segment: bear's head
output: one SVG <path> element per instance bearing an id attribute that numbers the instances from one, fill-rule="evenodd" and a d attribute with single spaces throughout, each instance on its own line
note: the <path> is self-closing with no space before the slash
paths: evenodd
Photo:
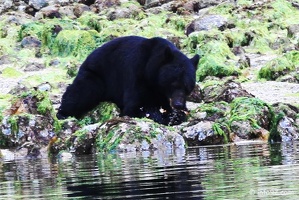
<path id="1" fill-rule="evenodd" d="M 163 94 L 169 99 L 169 104 L 173 109 L 182 110 L 186 110 L 186 97 L 191 93 L 195 86 L 196 80 L 196 72 L 198 63 L 200 58 L 199 55 L 195 55 L 193 58 L 189 59 L 182 53 L 176 49 L 168 47 L 165 49 L 162 64 L 159 68 L 158 78 L 157 83 L 158 83 L 158 87 Z"/>

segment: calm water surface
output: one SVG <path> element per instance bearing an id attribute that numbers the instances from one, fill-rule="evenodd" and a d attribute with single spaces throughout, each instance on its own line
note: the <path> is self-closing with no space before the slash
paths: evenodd
<path id="1" fill-rule="evenodd" d="M 131 199 L 247 199 L 291 199 L 296 200 L 299 196 L 299 143 L 289 143 L 287 144 L 258 144 L 198 147 L 180 151 L 170 152 L 155 151 L 157 152 L 128 153 L 101 155 L 94 155 L 75 157 L 67 160 L 47 159 L 28 160 L 0 161 L 0 199 Z"/>

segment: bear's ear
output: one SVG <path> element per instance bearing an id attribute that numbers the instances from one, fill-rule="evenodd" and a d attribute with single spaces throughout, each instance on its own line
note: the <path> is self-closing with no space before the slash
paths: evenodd
<path id="1" fill-rule="evenodd" d="M 196 54 L 193 58 L 190 59 L 192 63 L 195 68 L 196 70 L 200 59 L 200 56 Z"/>

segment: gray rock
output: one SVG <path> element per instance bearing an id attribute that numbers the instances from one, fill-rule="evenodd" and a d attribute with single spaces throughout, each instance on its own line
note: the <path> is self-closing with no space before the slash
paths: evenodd
<path id="1" fill-rule="evenodd" d="M 48 1 L 50 0 L 29 0 L 29 5 L 36 9 L 36 10 L 40 10 L 40 9 L 49 5 Z"/>
<path id="2" fill-rule="evenodd" d="M 214 122 L 205 120 L 206 121 L 202 121 L 193 125 L 187 126 L 182 129 L 182 134 L 184 138 L 189 146 L 211 144 L 223 144 L 225 139 L 224 138 L 223 136 L 219 135 L 214 132 L 213 127 Z"/>
<path id="3" fill-rule="evenodd" d="M 223 30 L 227 27 L 228 23 L 228 19 L 220 15 L 208 15 L 204 17 L 199 19 L 194 20 L 187 28 L 186 31 L 187 36 L 193 32 L 198 31 L 208 31 L 212 29 L 217 28 L 221 30 Z"/>
<path id="4" fill-rule="evenodd" d="M 41 41 L 36 38 L 31 36 L 27 36 L 26 38 L 25 36 L 21 42 L 21 46 L 24 48 L 28 48 L 33 47 L 33 48 L 37 47 L 41 47 Z"/>
<path id="5" fill-rule="evenodd" d="M 38 12 L 36 12 L 35 17 L 36 19 L 49 18 L 60 18 L 61 16 L 61 15 L 59 11 L 60 7 L 56 5 L 51 5 L 43 8 Z"/>
<path id="6" fill-rule="evenodd" d="M 295 123 L 293 119 L 289 117 L 284 117 L 279 121 L 278 125 L 277 130 L 280 134 L 281 135 L 282 141 L 286 142 L 289 141 L 293 141 L 298 139 L 299 135 L 298 129 L 294 126 L 294 122 Z"/>
<path id="7" fill-rule="evenodd" d="M 10 8 L 13 6 L 13 1 L 11 0 L 0 0 L 0 14 L 5 12 Z"/>
<path id="8" fill-rule="evenodd" d="M 44 64 L 35 62 L 30 62 L 32 63 L 29 63 L 26 65 L 24 70 L 25 72 L 38 71 L 46 68 L 46 66 Z"/>
<path id="9" fill-rule="evenodd" d="M 292 24 L 294 25 L 290 25 L 287 29 L 288 33 L 287 33 L 289 37 L 294 37 L 298 38 L 299 36 L 299 24 Z"/>

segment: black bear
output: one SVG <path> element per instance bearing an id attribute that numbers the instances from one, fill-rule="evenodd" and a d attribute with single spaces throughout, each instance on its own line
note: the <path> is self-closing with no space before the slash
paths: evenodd
<path id="1" fill-rule="evenodd" d="M 200 58 L 196 54 L 191 60 L 182 53 L 170 42 L 165 39 L 157 37 L 149 39 L 137 36 L 127 36 L 115 39 L 103 45 L 92 52 L 82 64 L 76 77 L 73 82 L 66 90 L 62 97 L 62 102 L 57 114 L 58 119 L 63 119 L 69 116 L 80 118 L 89 111 L 96 107 L 101 102 L 107 101 L 115 103 L 120 108 L 122 116 L 139 117 L 145 117 L 146 112 L 152 113 L 154 117 L 148 116 L 159 123 L 168 124 L 170 119 L 165 118 L 164 113 L 158 111 L 162 109 L 167 113 L 171 113 L 175 110 L 182 111 L 186 110 L 186 98 L 194 88 L 196 80 L 196 70 Z M 160 112 L 162 116 L 158 116 Z"/>

